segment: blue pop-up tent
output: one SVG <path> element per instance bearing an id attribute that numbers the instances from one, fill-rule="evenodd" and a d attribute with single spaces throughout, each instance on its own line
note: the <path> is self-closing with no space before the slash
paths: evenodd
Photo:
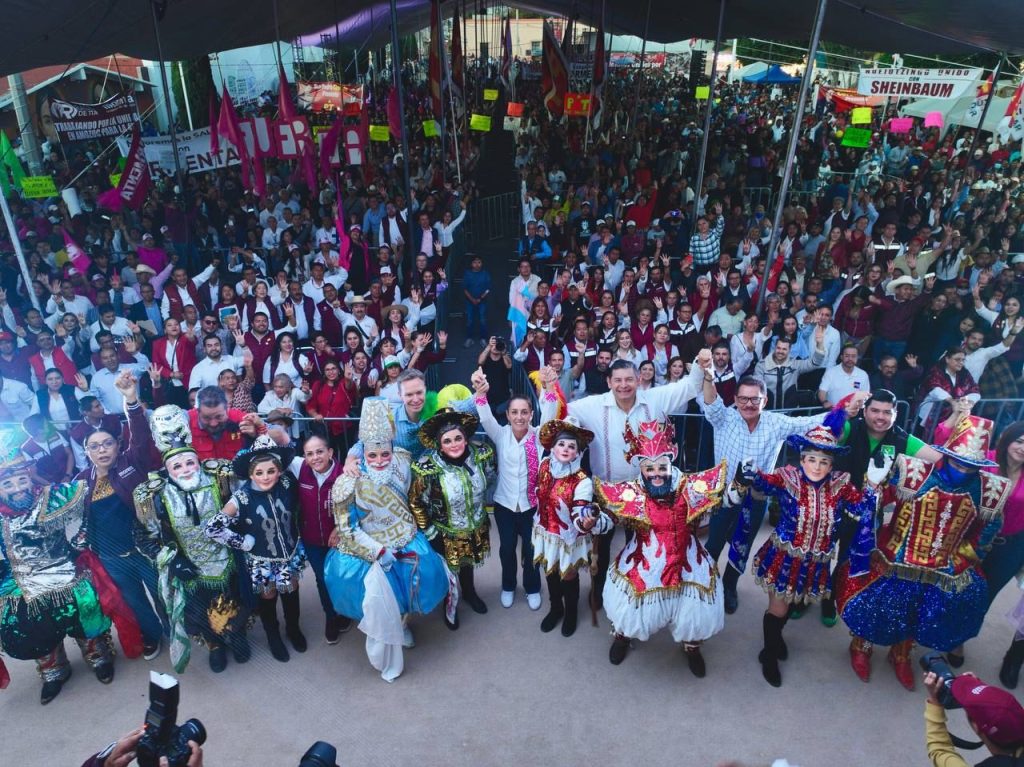
<path id="1" fill-rule="evenodd" d="M 801 80 L 801 78 L 788 75 L 783 71 L 779 65 L 772 65 L 768 69 L 753 75 L 743 77 L 744 82 L 752 83 L 773 84 L 798 84 Z"/>

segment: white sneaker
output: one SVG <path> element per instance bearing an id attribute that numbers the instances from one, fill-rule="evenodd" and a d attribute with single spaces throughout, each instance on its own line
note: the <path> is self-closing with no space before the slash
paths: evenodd
<path id="1" fill-rule="evenodd" d="M 506 591 L 502 590 L 500 598 L 501 603 L 504 608 L 510 608 L 513 604 L 515 595 L 515 591 Z"/>
<path id="2" fill-rule="evenodd" d="M 410 626 L 406 625 L 403 630 L 403 648 L 411 648 L 415 647 L 415 639 Z"/>
<path id="3" fill-rule="evenodd" d="M 527 594 L 527 600 L 529 608 L 534 611 L 539 610 L 542 604 L 541 593 L 533 593 L 531 594 Z"/>

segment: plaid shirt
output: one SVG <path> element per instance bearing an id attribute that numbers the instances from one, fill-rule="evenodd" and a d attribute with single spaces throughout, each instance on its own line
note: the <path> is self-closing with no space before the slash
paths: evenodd
<path id="1" fill-rule="evenodd" d="M 728 480 L 732 480 L 737 470 L 745 460 L 752 460 L 758 470 L 769 472 L 773 469 L 784 442 L 788 436 L 805 433 L 813 427 L 822 423 L 826 413 L 804 417 L 793 417 L 770 411 L 763 411 L 754 430 L 750 430 L 737 409 L 726 407 L 719 396 L 713 403 L 704 406 L 705 416 L 714 428 L 714 450 L 716 463 L 727 459 Z"/>
<path id="2" fill-rule="evenodd" d="M 706 267 L 715 265 L 719 259 L 721 248 L 721 239 L 725 225 L 725 216 L 719 215 L 716 219 L 713 227 L 710 227 L 705 239 L 697 231 L 692 235 L 690 241 L 690 252 L 694 258 L 694 267 Z"/>

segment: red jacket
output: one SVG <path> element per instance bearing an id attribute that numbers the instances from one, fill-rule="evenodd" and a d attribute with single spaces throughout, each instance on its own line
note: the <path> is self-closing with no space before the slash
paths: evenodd
<path id="1" fill-rule="evenodd" d="M 311 394 L 306 404 L 307 412 L 313 415 L 336 418 L 349 416 L 352 402 L 350 394 L 344 382 L 339 382 L 338 386 L 332 387 L 322 381 L 317 381 L 312 384 Z M 329 432 L 333 435 L 341 434 L 346 424 L 340 421 L 328 421 Z"/>
<path id="2" fill-rule="evenodd" d="M 201 460 L 215 458 L 231 460 L 241 449 L 245 447 L 246 441 L 237 426 L 246 414 L 238 409 L 228 409 L 227 414 L 229 423 L 227 428 L 218 439 L 214 440 L 205 430 L 200 427 L 198 420 L 198 410 L 194 408 L 188 411 L 192 438 L 192 444 Z"/>
<path id="3" fill-rule="evenodd" d="M 190 342 L 186 336 L 180 335 L 175 348 L 174 355 L 178 371 L 182 374 L 182 381 L 187 385 L 192 370 L 196 363 L 194 344 Z M 168 340 L 164 335 L 154 340 L 152 348 L 152 362 L 158 367 L 163 378 L 169 380 L 171 379 L 172 368 L 171 361 L 167 356 L 167 350 Z"/>
<path id="4" fill-rule="evenodd" d="M 52 366 L 45 365 L 39 351 L 29 357 L 28 361 L 40 386 L 45 384 L 45 370 L 55 366 L 63 375 L 65 382 L 73 385 L 78 369 L 73 361 L 59 348 L 53 348 L 52 353 Z"/>

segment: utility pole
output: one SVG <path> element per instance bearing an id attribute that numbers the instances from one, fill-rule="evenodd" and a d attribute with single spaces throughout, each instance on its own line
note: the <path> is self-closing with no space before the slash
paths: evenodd
<path id="1" fill-rule="evenodd" d="M 14 109 L 24 150 L 24 155 L 29 167 L 30 175 L 35 176 L 42 175 L 43 166 L 39 142 L 36 136 L 28 107 L 24 83 L 21 73 L 8 75 L 8 82 L 12 97 Z"/>

